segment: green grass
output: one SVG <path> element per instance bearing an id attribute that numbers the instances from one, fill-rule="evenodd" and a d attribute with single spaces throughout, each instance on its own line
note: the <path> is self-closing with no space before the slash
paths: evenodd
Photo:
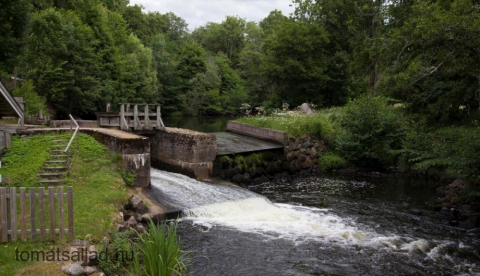
<path id="1" fill-rule="evenodd" d="M 138 253 L 135 255 L 134 262 L 134 267 L 135 275 L 163 276 L 178 275 L 184 275 L 186 271 L 186 266 L 184 262 L 186 252 L 180 251 L 180 242 L 177 233 L 177 223 L 168 226 L 164 223 L 156 225 L 150 220 L 148 234 L 140 235 L 139 240 L 140 238 L 139 250 L 143 257 L 143 266 L 140 265 Z"/>
<path id="2" fill-rule="evenodd" d="M 239 122 L 285 132 L 291 136 L 295 137 L 299 137 L 303 135 L 308 135 L 320 138 L 329 138 L 334 134 L 336 126 L 331 118 L 330 114 L 325 114 L 320 112 L 313 115 L 277 116 L 272 116 L 242 117 L 235 120 Z"/>
<path id="3" fill-rule="evenodd" d="M 21 138 L 18 136 L 12 136 L 12 146 L 6 150 L 4 157 L 2 159 L 2 168 L 0 168 L 0 174 L 4 177 L 10 178 L 14 184 L 10 186 L 23 187 L 36 187 L 36 175 L 44 163 L 49 157 L 52 144 L 52 135 L 36 135 L 29 138 Z"/>
<path id="4" fill-rule="evenodd" d="M 121 175 L 123 168 L 119 159 L 91 137 L 87 135 L 80 134 L 80 150 L 74 159 L 70 174 L 63 186 L 72 186 L 74 197 L 74 221 L 76 238 L 84 239 L 86 234 L 91 234 L 94 241 L 98 241 L 104 236 L 113 232 L 112 219 L 120 207 L 128 198 L 127 190 Z M 52 136 L 37 135 L 27 138 L 21 138 L 15 137 L 12 141 L 12 147 L 8 149 L 4 158 L 6 162 L 0 172 L 5 177 L 10 177 L 14 182 L 13 186 L 32 187 L 38 186 L 35 182 L 36 174 L 48 156 L 51 144 Z M 48 250 L 52 247 L 61 248 L 67 245 L 61 242 L 49 243 L 11 242 L 4 245 L 0 253 L 0 275 L 13 275 L 17 273 L 28 275 L 24 270 L 26 266 L 31 265 L 36 266 L 41 264 L 31 262 L 21 262 L 15 261 L 14 247 L 20 250 Z M 46 275 L 50 274 L 47 267 L 54 264 L 46 264 L 31 270 L 32 275 Z M 18 272 L 19 268 L 23 272 Z"/>

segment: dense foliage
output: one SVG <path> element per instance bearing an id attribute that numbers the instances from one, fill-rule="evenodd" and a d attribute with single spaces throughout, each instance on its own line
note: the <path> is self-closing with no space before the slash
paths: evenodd
<path id="1" fill-rule="evenodd" d="M 441 1 L 304 0 L 292 0 L 296 11 L 288 17 L 276 10 L 260 22 L 251 22 L 235 16 L 227 16 L 222 23 L 210 22 L 194 30 L 189 30 L 186 21 L 172 13 L 144 12 L 141 6 L 129 4 L 128 0 L 75 0 L 71 1 L 3 1 L 0 15 L 2 40 L 0 59 L 0 73 L 15 89 L 27 84 L 28 90 L 40 95 L 30 109 L 45 108 L 44 99 L 50 111 L 59 117 L 65 117 L 68 113 L 87 118 L 104 109 L 107 102 L 115 109 L 120 102 L 162 102 L 166 114 L 202 116 L 236 115 L 242 102 L 254 106 L 279 107 L 286 102 L 293 106 L 308 102 L 325 107 L 342 105 L 362 94 L 383 95 L 401 101 L 408 112 L 421 114 L 431 123 L 455 122 L 478 116 L 480 97 L 480 67 L 476 65 L 480 57 L 480 7 L 477 1 L 469 0 Z"/>

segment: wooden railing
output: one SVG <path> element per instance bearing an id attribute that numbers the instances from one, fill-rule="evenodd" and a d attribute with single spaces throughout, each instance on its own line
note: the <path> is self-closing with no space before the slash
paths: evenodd
<path id="1" fill-rule="evenodd" d="M 29 188 L 28 196 L 26 193 L 26 188 L 19 188 L 19 192 L 17 195 L 17 188 L 13 187 L 9 188 L 5 187 L 0 187 L 0 238 L 1 242 L 15 241 L 19 239 L 27 241 L 28 236 L 32 242 L 37 240 L 42 241 L 48 240 L 55 241 L 57 233 L 60 240 L 64 241 L 67 234 L 70 240 L 74 239 L 73 195 L 73 188 L 68 186 L 66 194 L 60 185 L 55 193 L 55 187 L 48 187 L 48 195 L 43 187 L 38 188 L 38 193 L 35 192 L 35 188 Z M 68 228 L 65 228 L 65 216 L 67 213 L 67 218 Z M 65 214 L 65 200 L 66 199 L 67 211 Z M 46 201 L 48 201 L 48 211 L 46 207 Z M 57 215 L 58 217 L 58 229 L 57 226 Z M 29 223 L 30 229 L 26 228 Z M 40 216 L 37 220 L 37 214 Z"/>
<path id="2" fill-rule="evenodd" d="M 128 130 L 133 127 L 134 130 L 152 129 L 154 128 L 164 130 L 165 127 L 161 118 L 161 106 L 157 104 L 140 104 L 122 103 L 120 107 L 120 128 L 123 130 Z M 155 107 L 155 112 L 150 112 L 151 107 Z M 133 105 L 133 112 L 129 109 Z M 156 118 L 153 120 L 149 119 L 152 117 Z"/>

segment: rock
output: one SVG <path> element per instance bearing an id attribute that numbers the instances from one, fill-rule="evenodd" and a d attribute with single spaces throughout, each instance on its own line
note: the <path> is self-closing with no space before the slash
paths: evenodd
<path id="1" fill-rule="evenodd" d="M 308 141 L 304 143 L 303 146 L 305 148 L 309 148 L 313 146 L 314 145 L 310 142 Z"/>
<path id="2" fill-rule="evenodd" d="M 307 153 L 307 149 L 306 148 L 302 148 L 299 150 L 301 154 L 306 154 Z"/>
<path id="3" fill-rule="evenodd" d="M 96 247 L 94 245 L 90 245 L 88 249 L 88 252 L 93 252 L 93 251 L 97 252 Z"/>
<path id="4" fill-rule="evenodd" d="M 232 182 L 237 183 L 237 184 L 241 183 L 243 179 L 243 175 L 241 174 L 236 174 L 236 175 L 232 177 Z"/>
<path id="5" fill-rule="evenodd" d="M 306 169 L 312 167 L 313 164 L 310 158 L 308 157 L 306 157 L 306 160 L 301 164 L 301 168 L 304 169 Z"/>
<path id="6" fill-rule="evenodd" d="M 414 215 L 419 216 L 423 215 L 422 211 L 413 208 L 409 210 L 409 214 L 410 213 Z"/>
<path id="7" fill-rule="evenodd" d="M 13 184 L 13 182 L 10 178 L 6 177 L 3 177 L 2 179 L 2 183 L 7 184 Z"/>
<path id="8" fill-rule="evenodd" d="M 136 232 L 142 233 L 146 233 L 147 231 L 146 227 L 144 225 L 140 224 L 138 224 L 135 229 L 138 231 Z"/>
<path id="9" fill-rule="evenodd" d="M 79 239 L 75 240 L 70 244 L 75 247 L 79 247 L 88 248 L 89 244 L 89 242 L 84 240 L 77 240 Z"/>
<path id="10" fill-rule="evenodd" d="M 135 216 L 135 212 L 131 210 L 126 210 L 122 213 L 124 214 L 123 219 L 123 221 L 128 221 L 130 218 Z"/>
<path id="11" fill-rule="evenodd" d="M 309 153 L 309 157 L 312 159 L 316 159 L 314 158 L 318 157 L 317 150 L 314 148 L 310 148 Z"/>
<path id="12" fill-rule="evenodd" d="M 465 230 L 470 230 L 475 228 L 480 227 L 480 217 L 479 215 L 475 215 L 470 217 L 465 221 L 461 222 L 459 226 L 462 228 L 467 229 Z"/>
<path id="13" fill-rule="evenodd" d="M 297 158 L 296 154 L 294 154 L 296 153 L 292 151 L 288 153 L 287 156 L 287 160 L 290 161 L 291 161 Z"/>
<path id="14" fill-rule="evenodd" d="M 144 212 L 148 210 L 144 202 L 140 197 L 136 195 L 132 195 L 130 202 L 134 211 L 139 212 Z"/>
<path id="15" fill-rule="evenodd" d="M 87 276 L 88 275 L 95 273 L 100 272 L 100 269 L 98 267 L 92 266 L 87 266 L 86 268 L 85 266 L 84 272 Z"/>
<path id="16" fill-rule="evenodd" d="M 73 264 L 62 266 L 61 271 L 67 274 L 68 275 L 78 276 L 83 274 L 84 273 L 84 269 L 83 268 L 80 264 L 76 263 L 74 264 Z"/>
<path id="17" fill-rule="evenodd" d="M 289 146 L 285 146 L 287 147 L 284 147 L 284 154 L 286 154 L 290 152 L 290 150 Z"/>
<path id="18" fill-rule="evenodd" d="M 110 243 L 110 241 L 109 237 L 105 236 L 103 237 L 101 242 L 106 246 Z"/>
<path id="19" fill-rule="evenodd" d="M 309 115 L 313 115 L 314 113 L 313 109 L 308 105 L 310 104 L 304 103 L 300 106 L 300 111 L 304 113 Z"/>
<path id="20" fill-rule="evenodd" d="M 245 173 L 243 176 L 242 182 L 246 184 L 250 184 L 251 182 L 251 175 L 249 173 Z"/>
<path id="21" fill-rule="evenodd" d="M 125 222 L 126 226 L 131 227 L 135 227 L 137 224 L 137 222 L 134 216 L 131 217 Z"/>
<path id="22" fill-rule="evenodd" d="M 152 214 L 148 213 L 144 214 L 141 217 L 141 222 L 148 222 L 153 218 Z"/>

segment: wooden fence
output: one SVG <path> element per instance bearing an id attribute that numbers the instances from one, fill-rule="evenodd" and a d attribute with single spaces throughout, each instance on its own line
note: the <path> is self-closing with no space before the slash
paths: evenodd
<path id="1" fill-rule="evenodd" d="M 38 188 L 38 193 L 35 192 L 35 188 L 29 188 L 28 196 L 25 188 L 18 188 L 19 192 L 17 195 L 17 188 L 0 187 L 0 238 L 1 242 L 9 242 L 9 236 L 11 241 L 15 241 L 19 239 L 26 242 L 28 236 L 31 241 L 44 241 L 46 240 L 55 241 L 58 233 L 60 240 L 64 241 L 67 233 L 70 240 L 74 240 L 73 197 L 72 187 L 67 187 L 67 192 L 64 194 L 64 188 L 60 186 L 55 193 L 55 187 L 48 187 L 48 194 L 43 187 Z M 67 206 L 67 217 L 68 228 L 65 228 L 65 203 Z M 57 215 L 58 217 L 58 229 L 57 226 Z M 29 223 L 30 229 L 26 228 Z M 46 207 L 48 201 L 48 211 Z M 39 218 L 37 221 L 37 214 Z"/>

